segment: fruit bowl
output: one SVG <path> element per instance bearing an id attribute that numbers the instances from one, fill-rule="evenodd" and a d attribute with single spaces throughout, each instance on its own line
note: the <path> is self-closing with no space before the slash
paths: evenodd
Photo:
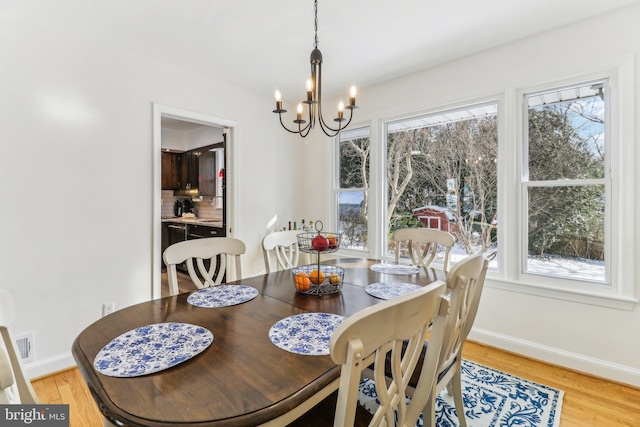
<path id="1" fill-rule="evenodd" d="M 331 253 L 337 251 L 340 245 L 340 235 L 336 233 L 307 232 L 309 233 L 301 233 L 297 235 L 299 249 L 306 253 Z"/>
<path id="2" fill-rule="evenodd" d="M 335 293 L 340 291 L 342 287 L 344 276 L 344 269 L 340 267 L 335 266 L 311 264 L 292 268 L 293 282 L 297 292 L 305 294 L 321 295 Z"/>

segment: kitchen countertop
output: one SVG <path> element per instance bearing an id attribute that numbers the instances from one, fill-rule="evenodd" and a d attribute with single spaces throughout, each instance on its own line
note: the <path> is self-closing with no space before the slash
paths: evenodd
<path id="1" fill-rule="evenodd" d="M 161 221 L 164 223 L 170 223 L 189 224 L 206 226 L 222 228 L 223 226 L 222 220 L 219 218 L 210 218 L 198 217 L 192 218 L 170 217 L 163 217 Z"/>

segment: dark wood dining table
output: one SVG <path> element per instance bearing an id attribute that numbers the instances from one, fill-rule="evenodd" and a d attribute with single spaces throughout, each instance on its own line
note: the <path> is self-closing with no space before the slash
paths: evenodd
<path id="1" fill-rule="evenodd" d="M 340 371 L 329 356 L 299 355 L 280 349 L 269 340 L 269 328 L 285 317 L 308 312 L 324 312 L 347 316 L 381 301 L 365 292 L 366 285 L 378 282 L 404 282 L 425 285 L 439 279 L 445 280 L 445 272 L 434 269 L 422 269 L 419 273 L 403 276 L 377 273 L 368 268 L 377 260 L 353 258 L 345 258 L 323 262 L 345 268 L 345 273 L 341 292 L 321 296 L 301 294 L 295 290 L 291 271 L 283 271 L 242 279 L 232 283 L 255 287 L 259 293 L 253 300 L 233 306 L 216 308 L 199 308 L 187 302 L 188 293 L 141 303 L 118 311 L 95 322 L 82 331 L 73 343 L 72 354 L 102 414 L 116 425 L 139 426 L 231 426 L 286 425 L 286 421 L 310 399 L 320 400 L 337 389 Z M 143 376 L 128 378 L 106 376 L 96 371 L 93 361 L 100 350 L 113 339 L 128 331 L 146 325 L 166 322 L 180 322 L 199 325 L 213 332 L 214 340 L 206 350 L 191 359 L 163 371 Z"/>

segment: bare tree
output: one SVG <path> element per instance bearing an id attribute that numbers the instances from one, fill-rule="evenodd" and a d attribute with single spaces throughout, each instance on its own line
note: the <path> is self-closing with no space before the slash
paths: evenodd
<path id="1" fill-rule="evenodd" d="M 387 179 L 389 191 L 389 199 L 387 211 L 387 218 L 391 221 L 397 204 L 399 200 L 403 195 L 413 176 L 412 161 L 412 149 L 416 136 L 416 131 L 409 131 L 389 135 L 387 154 L 387 160 L 388 164 L 387 173 Z"/>
<path id="2" fill-rule="evenodd" d="M 389 135 L 388 164 L 387 172 L 391 194 L 388 210 L 389 226 L 391 230 L 395 209 L 401 205 L 409 210 L 425 205 L 433 205 L 449 208 L 457 220 L 454 233 L 467 252 L 472 253 L 476 246 L 489 247 L 494 242 L 497 205 L 497 177 L 496 170 L 497 148 L 497 129 L 495 116 L 481 119 L 473 119 L 436 125 Z"/>
<path id="3" fill-rule="evenodd" d="M 369 164 L 370 144 L 368 138 L 359 138 L 357 139 L 341 140 L 340 148 L 341 162 L 340 182 L 341 188 L 368 188 L 369 176 Z M 368 204 L 368 192 L 365 192 L 361 213 L 362 217 L 366 220 Z"/>

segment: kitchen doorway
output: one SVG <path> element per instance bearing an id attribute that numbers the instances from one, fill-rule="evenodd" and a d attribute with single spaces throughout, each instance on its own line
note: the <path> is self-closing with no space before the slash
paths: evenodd
<path id="1" fill-rule="evenodd" d="M 153 242 L 151 299 L 160 298 L 162 293 L 161 283 L 162 271 L 162 217 L 167 213 L 167 206 L 163 206 L 162 173 L 162 152 L 163 148 L 167 149 L 166 145 L 171 145 L 179 151 L 187 151 L 198 147 L 188 145 L 199 142 L 180 141 L 179 137 L 170 137 L 172 131 L 180 136 L 182 131 L 187 134 L 193 129 L 195 133 L 205 135 L 218 134 L 224 139 L 224 203 L 215 198 L 215 203 L 224 205 L 224 227 L 226 236 L 233 236 L 235 217 L 234 179 L 236 167 L 234 167 L 235 149 L 234 139 L 237 122 L 230 120 L 169 106 L 153 103 L 153 158 L 154 163 L 152 223 L 153 224 L 152 237 Z M 170 141 L 163 142 L 163 127 L 165 139 Z M 213 197 L 210 205 L 215 206 Z M 209 142 L 217 142 L 210 138 Z"/>

